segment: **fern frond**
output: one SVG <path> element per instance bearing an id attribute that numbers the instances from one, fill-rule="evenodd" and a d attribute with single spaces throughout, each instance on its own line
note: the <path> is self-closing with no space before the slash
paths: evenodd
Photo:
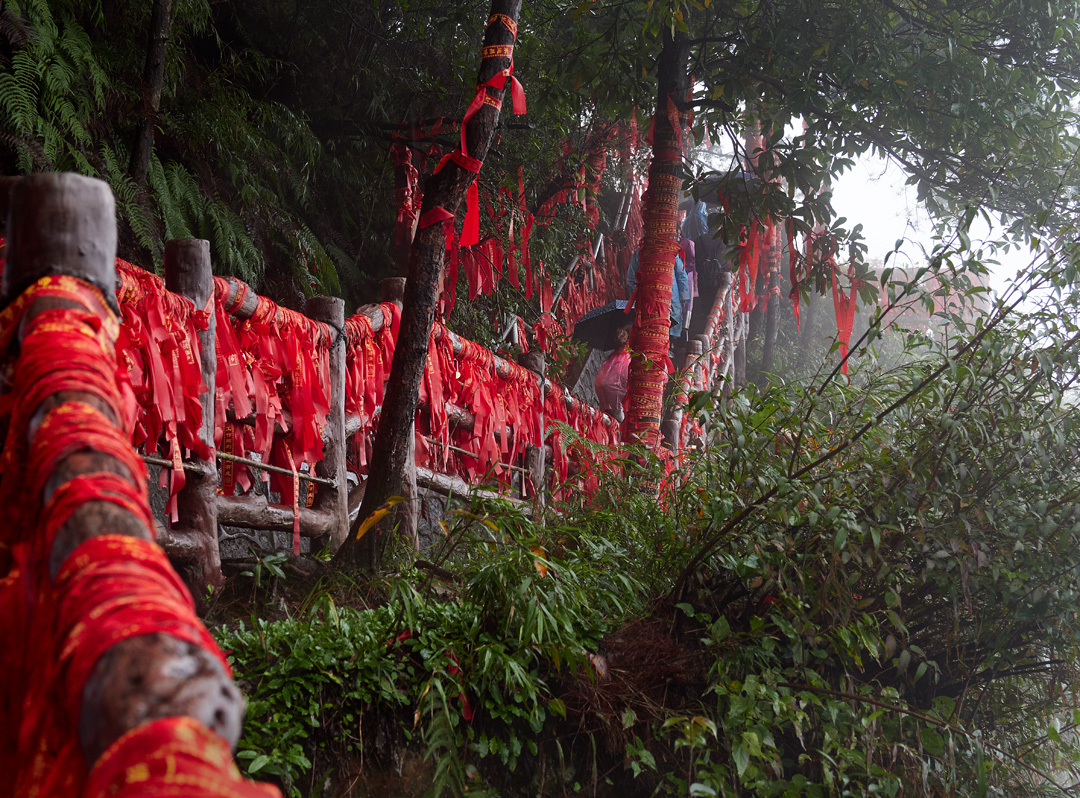
<path id="1" fill-rule="evenodd" d="M 16 9 L 18 14 L 32 24 L 39 33 L 43 31 L 47 32 L 52 31 L 54 35 L 57 27 L 48 0 L 18 0 L 10 3 Z"/>
<path id="2" fill-rule="evenodd" d="M 0 105 L 7 113 L 11 120 L 20 131 L 28 133 L 33 130 L 40 95 L 39 86 L 38 64 L 33 53 L 28 50 L 20 50 L 13 54 L 11 70 L 0 74 Z"/>
<path id="3" fill-rule="evenodd" d="M 245 228 L 242 220 L 220 201 L 211 201 L 206 206 L 202 225 L 203 237 L 210 240 L 216 271 L 233 274 L 248 282 L 258 283 L 265 271 L 265 259 L 262 253 L 256 246 Z"/>
<path id="4" fill-rule="evenodd" d="M 26 20 L 17 15 L 11 9 L 5 8 L 0 13 L 0 35 L 6 38 L 14 49 L 22 49 L 28 47 L 33 39 L 32 30 Z"/>
<path id="5" fill-rule="evenodd" d="M 155 152 L 152 156 L 148 177 L 148 182 L 165 226 L 165 239 L 192 237 L 192 227 L 190 219 L 195 217 L 202 204 L 202 197 L 196 193 L 193 197 L 190 190 L 193 183 L 171 177 L 172 173 L 182 172 L 188 177 L 181 166 L 170 162 L 167 172 Z M 173 191 L 174 186 L 180 186 L 186 193 L 179 195 Z"/>

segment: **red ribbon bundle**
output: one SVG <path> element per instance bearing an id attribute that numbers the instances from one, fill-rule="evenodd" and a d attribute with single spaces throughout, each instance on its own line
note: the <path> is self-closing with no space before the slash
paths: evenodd
<path id="1" fill-rule="evenodd" d="M 739 252 L 739 284 L 740 312 L 750 312 L 756 307 L 757 301 L 756 287 L 760 255 L 760 230 L 757 222 L 753 222 L 745 236 L 738 246 Z"/>
<path id="2" fill-rule="evenodd" d="M 162 486 L 169 482 L 168 514 L 176 522 L 176 496 L 185 484 L 181 447 L 206 460 L 213 460 L 213 452 L 201 442 L 198 434 L 202 421 L 200 395 L 206 391 L 201 372 L 201 351 L 196 331 L 207 329 L 210 308 L 196 309 L 188 299 L 166 290 L 162 279 L 118 258 L 116 265 L 121 284 L 118 297 L 123 322 L 116 344 L 137 402 L 134 428 L 131 432 L 133 446 L 146 445 L 151 452 L 156 451 L 162 434 L 174 467 L 161 473 Z"/>
<path id="3" fill-rule="evenodd" d="M 599 472 L 617 467 L 621 457 L 619 449 L 621 434 L 619 425 L 599 410 L 571 397 L 568 404 L 567 395 L 562 388 L 553 385 L 544 398 L 544 414 L 548 422 L 558 421 L 572 428 L 578 435 L 594 444 L 601 444 L 607 451 L 585 446 L 577 442 L 567 448 L 560 430 L 554 430 L 549 437 L 552 453 L 553 488 L 562 499 L 567 498 L 561 487 L 569 479 L 570 467 L 573 463 L 581 477 L 584 498 L 590 499 L 599 487 Z"/>
<path id="4" fill-rule="evenodd" d="M 360 417 L 362 430 L 356 435 L 356 454 L 351 465 L 359 475 L 366 474 L 375 411 L 382 403 L 384 387 L 391 366 L 400 319 L 400 309 L 393 303 L 385 303 L 380 306 L 385 322 L 378 333 L 374 334 L 370 318 L 359 313 L 345 321 L 346 348 L 345 401 L 347 415 Z"/>
<path id="5" fill-rule="evenodd" d="M 107 502 L 123 509 L 139 520 L 150 537 L 154 530 L 146 495 L 145 469 L 130 444 L 126 431 L 134 420 L 125 416 L 120 367 L 112 344 L 119 330 L 98 289 L 69 277 L 46 277 L 34 285 L 0 315 L 0 351 L 9 351 L 31 298 L 50 295 L 83 305 L 87 310 L 57 309 L 42 311 L 25 325 L 9 401 L 3 407 L 8 433 L 2 457 L 4 478 L 0 483 L 0 497 L 13 512 L 17 521 L 0 529 L 0 542 L 7 553 L 0 589 L 0 634 L 9 643 L 4 652 L 0 705 L 19 723 L 0 732 L 0 768 L 10 779 L 11 795 L 54 797 L 82 794 L 88 771 L 77 737 L 83 689 L 103 653 L 115 644 L 132 637 L 162 632 L 199 646 L 215 655 L 227 670 L 223 656 L 196 617 L 191 597 L 154 542 L 108 533 L 84 541 L 62 562 L 54 582 L 50 577 L 50 559 L 57 532 L 88 502 Z M 111 762 L 132 781 L 140 777 L 139 795 L 171 795 L 162 786 L 180 783 L 195 770 L 173 760 L 169 772 L 144 773 L 142 755 L 161 761 L 162 752 L 178 741 L 179 733 L 167 733 L 137 755 L 123 752 Z M 58 486 L 44 506 L 39 503 L 46 483 L 62 460 L 82 448 L 107 454 L 122 463 L 132 479 L 108 472 L 84 473 Z M 199 780 L 185 783 L 204 787 L 202 794 L 222 797 L 254 794 L 255 788 L 242 782 L 228 758 L 228 747 L 219 739 L 214 745 L 226 754 L 201 763 Z M 79 391 L 97 396 L 105 410 L 81 401 L 67 401 L 49 410 L 27 446 L 28 424 L 44 399 L 63 391 Z M 273 788 L 260 788 L 261 795 L 275 795 Z M 198 726 L 205 739 L 213 734 Z"/>
<path id="6" fill-rule="evenodd" d="M 850 264 L 848 274 L 850 285 L 848 295 L 838 283 L 837 275 L 839 268 L 834 260 L 831 265 L 831 279 L 840 350 L 842 361 L 842 371 L 846 376 L 849 371 L 847 362 L 850 339 L 852 331 L 857 299 L 857 293 L 862 281 L 854 277 L 854 261 Z"/>
<path id="7" fill-rule="evenodd" d="M 218 316 L 219 374 L 225 377 L 217 398 L 219 410 L 227 408 L 231 399 L 238 416 L 254 399 L 255 425 L 252 448 L 264 461 L 290 470 L 291 478 L 275 474 L 263 475 L 282 496 L 291 496 L 294 513 L 294 553 L 298 553 L 299 489 L 298 473 L 303 463 L 314 464 L 323 457 L 322 433 L 329 408 L 329 351 L 336 331 L 260 296 L 256 308 L 249 320 L 237 320 L 222 309 Z M 219 309 L 229 293 L 229 285 L 223 278 L 215 278 L 215 293 Z M 245 441 L 241 415 L 235 422 L 231 437 L 234 446 Z M 275 440 L 275 424 L 280 424 L 284 434 Z M 241 378 L 241 362 L 249 366 Z"/>

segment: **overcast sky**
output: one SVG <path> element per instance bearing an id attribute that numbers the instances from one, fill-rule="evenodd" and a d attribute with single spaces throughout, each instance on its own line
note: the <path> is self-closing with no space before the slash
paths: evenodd
<path id="1" fill-rule="evenodd" d="M 898 255 L 889 262 L 900 266 L 919 265 L 925 262 L 920 245 L 930 252 L 933 246 L 933 226 L 924 209 L 917 203 L 915 186 L 905 185 L 906 175 L 899 167 L 882 160 L 868 156 L 858 160 L 853 168 L 834 183 L 834 207 L 838 215 L 848 219 L 848 229 L 861 222 L 870 260 L 880 260 L 894 247 L 897 239 L 905 239 Z M 1025 252 L 1014 250 L 998 257 L 1000 265 L 991 267 L 992 274 L 991 287 L 999 294 L 1031 257 Z M 978 220 L 971 227 L 973 246 L 981 239 L 989 237 L 989 229 Z"/>

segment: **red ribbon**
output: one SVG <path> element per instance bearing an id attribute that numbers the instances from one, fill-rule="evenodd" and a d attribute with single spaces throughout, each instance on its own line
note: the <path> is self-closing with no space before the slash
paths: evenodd
<path id="1" fill-rule="evenodd" d="M 848 375 L 848 349 L 856 307 L 857 291 L 862 282 L 854 277 L 854 262 L 849 266 L 850 295 L 846 294 L 843 289 L 839 286 L 837 278 L 838 267 L 833 261 L 831 271 L 831 278 L 835 310 L 842 363 L 842 373 Z"/>
<path id="2" fill-rule="evenodd" d="M 759 226 L 755 221 L 751 225 L 744 242 L 739 244 L 740 256 L 740 312 L 750 312 L 757 304 L 756 290 L 759 256 Z"/>
<path id="3" fill-rule="evenodd" d="M 459 246 L 464 247 L 472 246 L 480 242 L 479 211 L 479 192 L 477 182 L 474 180 L 469 187 L 466 194 L 466 211 Z"/>
<path id="4" fill-rule="evenodd" d="M 420 229 L 425 229 L 433 225 L 442 223 L 443 224 L 452 223 L 454 216 L 446 209 L 440 206 L 438 206 L 422 214 L 419 220 L 418 225 Z"/>

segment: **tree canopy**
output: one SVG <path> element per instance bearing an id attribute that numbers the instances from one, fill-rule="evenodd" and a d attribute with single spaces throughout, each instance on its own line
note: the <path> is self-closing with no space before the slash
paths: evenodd
<path id="1" fill-rule="evenodd" d="M 447 143 L 471 95 L 472 59 L 479 44 L 484 3 L 319 1 L 302 4 L 158 0 L 172 10 L 154 151 L 144 185 L 128 173 L 143 96 L 151 6 L 118 0 L 5 0 L 0 17 L 0 101 L 5 112 L 0 150 L 4 172 L 67 168 L 106 177 L 119 198 L 125 254 L 134 259 L 159 260 L 163 239 L 191 234 L 211 239 L 218 268 L 256 281 L 284 299 L 302 292 L 341 291 L 357 300 L 371 295 L 371 280 L 392 271 L 393 167 L 387 153 L 396 136 L 424 153 L 433 141 Z M 528 121 L 506 120 L 484 182 L 516 187 L 519 169 L 530 200 L 538 204 L 587 159 L 592 134 L 609 121 L 636 119 L 642 134 L 648 129 L 662 29 L 685 32 L 693 90 L 681 108 L 691 111 L 695 141 L 741 140 L 747 107 L 772 133 L 762 168 L 785 181 L 757 203 L 783 216 L 828 221 L 824 177 L 842 171 L 859 152 L 878 152 L 900 161 L 932 210 L 950 215 L 974 205 L 1000 211 L 1026 235 L 1045 222 L 1068 219 L 1077 194 L 1069 170 L 1076 153 L 1074 97 L 1078 55 L 1076 3 L 972 0 L 963 3 L 817 0 L 742 2 L 544 2 L 524 6 L 515 70 L 529 93 Z M 554 276 L 572 260 L 581 215 L 567 202 L 558 223 L 538 232 L 533 245 Z M 538 305 L 504 288 L 486 307 L 536 316 Z M 735 209 L 727 221 L 736 231 L 747 212 Z M 608 186 L 625 177 L 608 170 Z"/>

